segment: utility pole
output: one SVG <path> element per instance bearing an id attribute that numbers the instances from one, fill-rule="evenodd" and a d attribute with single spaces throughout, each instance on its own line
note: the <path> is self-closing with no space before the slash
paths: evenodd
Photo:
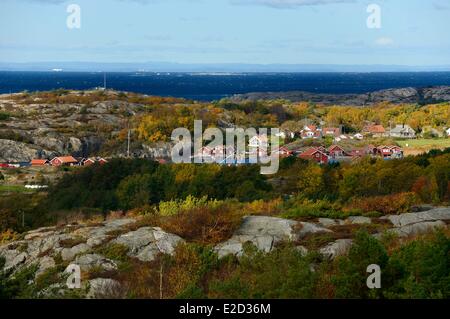
<path id="1" fill-rule="evenodd" d="M 106 71 L 104 74 L 104 90 L 105 92 L 107 87 L 106 82 Z"/>
<path id="2" fill-rule="evenodd" d="M 130 143 L 131 135 L 131 131 L 129 128 L 128 132 L 127 145 L 127 157 L 130 158 Z"/>

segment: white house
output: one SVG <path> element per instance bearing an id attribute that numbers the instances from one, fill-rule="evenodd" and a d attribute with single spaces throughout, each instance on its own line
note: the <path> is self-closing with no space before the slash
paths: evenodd
<path id="1" fill-rule="evenodd" d="M 449 136 L 450 138 L 450 128 L 447 128 L 445 131 L 447 136 Z"/>
<path id="2" fill-rule="evenodd" d="M 391 137 L 404 138 L 416 138 L 416 132 L 408 125 L 405 124 L 401 125 L 396 125 L 396 127 L 390 130 L 390 135 Z"/>

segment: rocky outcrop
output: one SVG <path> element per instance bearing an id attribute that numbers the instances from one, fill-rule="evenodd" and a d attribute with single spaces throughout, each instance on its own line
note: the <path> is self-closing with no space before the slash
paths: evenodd
<path id="1" fill-rule="evenodd" d="M 79 266 L 83 274 L 91 274 L 89 282 L 84 282 L 84 297 L 120 297 L 121 289 L 120 284 L 107 275 L 121 271 L 121 261 L 126 257 L 143 262 L 151 262 L 160 254 L 172 255 L 178 245 L 185 241 L 180 237 L 166 232 L 162 228 L 148 226 L 139 227 L 133 218 L 124 218 L 91 225 L 69 225 L 62 227 L 47 227 L 34 230 L 22 235 L 20 240 L 0 246 L 0 257 L 6 261 L 2 269 L 14 273 L 32 265 L 36 266 L 35 278 L 47 272 L 70 264 Z M 240 257 L 245 253 L 247 245 L 253 245 L 257 250 L 268 253 L 284 242 L 290 242 L 302 256 L 315 251 L 328 260 L 347 254 L 353 243 L 352 238 L 343 238 L 338 229 L 345 226 L 362 227 L 369 223 L 375 224 L 381 220 L 354 216 L 343 220 L 322 218 L 315 222 L 305 222 L 265 216 L 248 216 L 243 218 L 241 225 L 227 241 L 218 244 L 213 248 L 220 258 L 230 255 Z M 387 231 L 396 234 L 401 238 L 426 233 L 439 228 L 445 228 L 450 220 L 450 208 L 433 208 L 428 210 L 399 215 L 392 215 L 381 218 L 383 227 L 388 227 Z M 39 294 L 43 297 L 64 296 L 67 290 L 63 273 L 61 273 L 61 282 L 46 288 Z M 316 239 L 328 241 L 318 247 L 314 243 Z M 376 233 L 374 237 L 380 237 L 384 233 Z"/>
<path id="2" fill-rule="evenodd" d="M 399 215 L 391 215 L 380 218 L 382 219 L 386 219 L 390 221 L 396 227 L 401 227 L 413 224 L 424 222 L 432 222 L 442 220 L 440 221 L 450 220 L 450 208 L 435 208 L 430 210 L 414 213 L 410 213 Z"/>
<path id="3" fill-rule="evenodd" d="M 37 146 L 15 141 L 10 140 L 0 139 L 0 162 L 28 162 L 32 159 L 41 156 L 47 156 L 50 158 L 53 154 L 51 151 L 37 147 Z"/>
<path id="4" fill-rule="evenodd" d="M 168 254 L 172 254 L 176 246 L 183 240 L 178 236 L 164 232 L 161 228 L 145 227 L 132 232 L 127 233 L 122 235 L 113 241 L 113 243 L 120 244 L 128 247 L 129 251 L 128 255 L 136 258 L 142 261 L 152 261 L 159 253 Z"/>
<path id="5" fill-rule="evenodd" d="M 295 102 L 300 102 L 305 101 L 319 103 L 329 105 L 342 105 L 361 106 L 370 105 L 382 102 L 388 102 L 397 104 L 408 103 L 434 103 L 450 101 L 450 86 L 438 86 L 427 88 L 400 88 L 383 90 L 364 94 L 322 94 L 299 91 L 283 92 L 273 92 L 251 93 L 234 95 L 231 100 L 237 102 L 248 100 L 252 101 L 261 100 L 283 99 Z"/>
<path id="6" fill-rule="evenodd" d="M 259 250 L 266 252 L 270 252 L 277 243 L 288 241 L 293 242 L 305 237 L 309 234 L 321 232 L 331 232 L 330 230 L 314 224 L 305 222 L 298 222 L 291 220 L 271 217 L 259 216 L 250 216 L 244 218 L 241 226 L 229 240 L 216 246 L 214 250 L 218 253 L 219 257 L 223 257 L 227 255 L 232 255 L 241 256 L 244 252 L 244 247 L 246 243 L 251 243 Z"/>

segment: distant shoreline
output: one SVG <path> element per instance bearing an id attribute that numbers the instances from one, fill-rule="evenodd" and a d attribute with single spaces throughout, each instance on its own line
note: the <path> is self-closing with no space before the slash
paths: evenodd
<path id="1" fill-rule="evenodd" d="M 252 100 L 259 99 L 288 99 L 294 101 L 307 101 L 329 103 L 334 103 L 338 100 L 344 105 L 348 103 L 359 105 L 385 100 L 394 102 L 419 103 L 424 100 L 429 101 L 448 101 L 448 91 L 422 94 L 423 88 L 416 92 L 406 92 L 403 88 L 411 88 L 450 87 L 450 72 L 407 72 L 359 73 L 235 73 L 219 74 L 215 73 L 173 72 L 69 72 L 0 71 L 0 94 L 16 93 L 26 91 L 50 91 L 58 89 L 77 90 L 90 90 L 95 88 L 104 87 L 106 76 L 106 88 L 112 90 L 157 96 L 182 98 L 201 101 L 215 101 L 223 98 Z M 386 96 L 371 93 L 392 90 L 404 90 L 399 92 L 388 92 Z"/>

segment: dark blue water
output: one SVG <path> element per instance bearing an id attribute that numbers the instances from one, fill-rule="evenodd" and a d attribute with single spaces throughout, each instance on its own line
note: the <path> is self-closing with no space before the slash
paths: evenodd
<path id="1" fill-rule="evenodd" d="M 411 73 L 406 73 L 270 73 L 265 74 L 259 73 L 216 75 L 211 75 L 180 73 L 163 74 L 151 73 L 140 74 L 134 73 L 107 73 L 107 88 L 112 89 L 154 95 L 180 97 L 204 101 L 215 100 L 235 94 L 254 92 L 274 92 L 299 90 L 320 93 L 365 93 L 389 88 L 414 87 L 422 87 L 438 85 L 450 85 L 450 72 L 431 72 Z M 0 93 L 28 91 L 43 91 L 61 88 L 83 90 L 103 86 L 104 73 L 60 72 L 0 72 Z"/>

